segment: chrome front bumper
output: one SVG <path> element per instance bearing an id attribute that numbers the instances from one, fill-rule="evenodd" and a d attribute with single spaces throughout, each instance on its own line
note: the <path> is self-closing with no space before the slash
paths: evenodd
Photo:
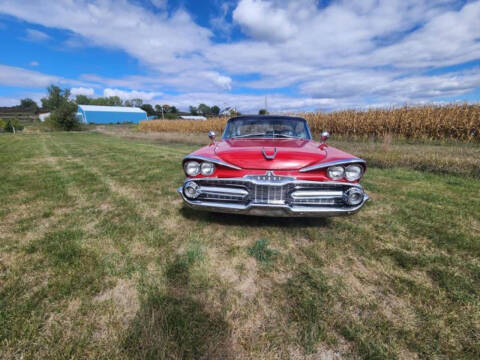
<path id="1" fill-rule="evenodd" d="M 204 178 L 186 179 L 183 185 L 177 189 L 186 204 L 190 207 L 195 209 L 216 212 L 275 217 L 322 217 L 352 215 L 360 210 L 369 198 L 360 185 L 340 182 L 328 182 L 298 181 L 293 178 L 281 177 L 249 176 L 244 178 L 224 179 Z M 346 192 L 353 188 L 362 192 L 363 198 L 358 205 L 348 205 L 346 198 Z M 185 197 L 184 186 L 191 181 L 195 183 L 199 196 L 194 199 Z"/>

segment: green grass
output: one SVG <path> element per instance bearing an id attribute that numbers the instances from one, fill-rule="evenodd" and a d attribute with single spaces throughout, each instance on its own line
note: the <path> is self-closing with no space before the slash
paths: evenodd
<path id="1" fill-rule="evenodd" d="M 274 259 L 277 254 L 278 253 L 274 250 L 268 248 L 268 240 L 266 239 L 260 239 L 262 240 L 257 240 L 254 244 L 254 245 L 248 248 L 248 254 L 253 257 L 259 262 L 261 263 L 268 264 Z"/>
<path id="2" fill-rule="evenodd" d="M 123 128 L 114 137 L 92 132 L 0 135 L 0 358 L 80 358 L 157 359 L 188 358 L 292 358 L 328 356 L 337 353 L 346 358 L 384 359 L 439 358 L 479 359 L 480 355 L 480 197 L 480 185 L 475 168 L 478 147 L 462 145 L 460 150 L 448 144 L 401 144 L 387 145 L 342 140 L 335 144 L 359 155 L 367 154 L 371 164 L 363 183 L 372 200 L 354 217 L 323 219 L 276 219 L 197 212 L 183 207 L 175 190 L 184 177 L 179 163 L 184 155 L 197 148 L 203 138 L 150 137 Z M 446 161 L 437 161 L 439 154 L 449 154 Z"/>

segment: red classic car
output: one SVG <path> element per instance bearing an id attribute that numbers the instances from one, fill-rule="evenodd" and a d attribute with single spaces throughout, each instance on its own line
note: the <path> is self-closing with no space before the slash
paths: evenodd
<path id="1" fill-rule="evenodd" d="M 324 132 L 320 143 L 313 140 L 306 120 L 298 117 L 278 116 L 241 116 L 232 118 L 228 121 L 221 140 L 217 142 L 214 131 L 209 132 L 210 144 L 190 154 L 183 159 L 183 167 L 187 177 L 183 185 L 177 189 L 186 204 L 195 209 L 220 212 L 267 216 L 326 216 L 349 215 L 357 212 L 369 198 L 359 183 L 366 169 L 366 161 L 330 146 L 326 142 L 329 134 Z"/>

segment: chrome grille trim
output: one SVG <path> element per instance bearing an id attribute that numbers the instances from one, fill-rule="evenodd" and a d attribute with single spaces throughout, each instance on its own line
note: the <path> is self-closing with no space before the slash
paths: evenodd
<path id="1" fill-rule="evenodd" d="M 227 195 L 234 196 L 242 197 L 242 198 L 248 195 L 248 191 L 244 189 L 238 188 L 221 187 L 211 186 L 200 186 L 198 190 L 202 193 L 207 194 Z"/>
<path id="2" fill-rule="evenodd" d="M 276 176 L 269 172 L 265 175 L 246 176 L 242 178 L 191 178 L 187 181 L 194 181 L 199 185 L 200 191 L 200 195 L 197 200 L 204 202 L 217 202 L 219 201 L 231 204 L 261 206 L 281 206 L 296 207 L 300 206 L 304 207 L 315 206 L 338 207 L 347 208 L 351 207 L 344 202 L 344 192 L 353 187 L 362 189 L 361 185 L 354 183 L 338 182 L 332 181 L 318 182 L 320 181 L 297 180 L 291 177 Z"/>
<path id="3" fill-rule="evenodd" d="M 308 199 L 314 198 L 329 199 L 334 198 L 343 197 L 343 192 L 341 191 L 323 190 L 298 190 L 291 193 L 291 197 L 295 200 Z"/>

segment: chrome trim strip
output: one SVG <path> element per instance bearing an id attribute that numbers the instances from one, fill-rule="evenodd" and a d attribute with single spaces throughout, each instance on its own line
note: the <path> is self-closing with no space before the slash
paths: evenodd
<path id="1" fill-rule="evenodd" d="M 248 191 L 241 189 L 222 187 L 204 186 L 200 186 L 199 189 L 200 193 L 205 194 L 214 194 L 223 195 L 221 194 L 228 195 L 239 196 L 243 197 L 248 195 Z"/>
<path id="2" fill-rule="evenodd" d="M 291 197 L 294 199 L 320 199 L 339 198 L 343 198 L 343 191 L 331 191 L 325 190 L 327 191 L 317 190 L 298 190 L 291 193 Z"/>
<path id="3" fill-rule="evenodd" d="M 361 164 L 365 166 L 366 165 L 366 161 L 362 159 L 358 158 L 352 158 L 350 159 L 340 160 L 323 163 L 318 164 L 306 167 L 303 168 L 298 171 L 301 172 L 306 172 L 324 168 L 336 165 L 344 165 L 348 164 L 357 163 Z"/>
<path id="4" fill-rule="evenodd" d="M 254 178 L 249 178 L 253 175 L 245 175 L 244 177 L 230 178 L 217 178 L 213 177 L 197 178 L 186 178 L 183 182 L 193 181 L 197 182 L 208 181 L 238 181 L 249 182 L 254 184 L 263 185 L 284 185 L 287 183 L 292 183 L 298 185 L 305 184 L 334 185 L 339 185 L 362 188 L 362 187 L 359 183 L 355 183 L 334 181 L 322 181 L 300 180 L 295 180 L 295 178 L 285 177 L 289 179 L 283 182 L 273 182 L 258 180 Z"/>
<path id="5" fill-rule="evenodd" d="M 200 201 L 194 202 L 187 200 L 183 194 L 182 187 L 178 187 L 177 191 L 182 197 L 185 203 L 190 207 L 196 209 L 217 212 L 262 216 L 285 217 L 318 217 L 339 216 L 350 215 L 358 212 L 369 199 L 369 197 L 365 192 L 362 203 L 354 207 L 344 208 L 346 207 L 328 207 L 296 206 L 269 204 L 249 204 L 245 205 L 241 204 L 236 204 L 209 202 L 204 202 Z"/>
<path id="6" fill-rule="evenodd" d="M 211 162 L 220 165 L 231 168 L 237 170 L 241 170 L 241 168 L 223 161 L 221 160 L 213 159 L 205 156 L 199 155 L 188 155 L 183 158 L 182 162 L 186 161 L 187 160 L 198 160 Z"/>

